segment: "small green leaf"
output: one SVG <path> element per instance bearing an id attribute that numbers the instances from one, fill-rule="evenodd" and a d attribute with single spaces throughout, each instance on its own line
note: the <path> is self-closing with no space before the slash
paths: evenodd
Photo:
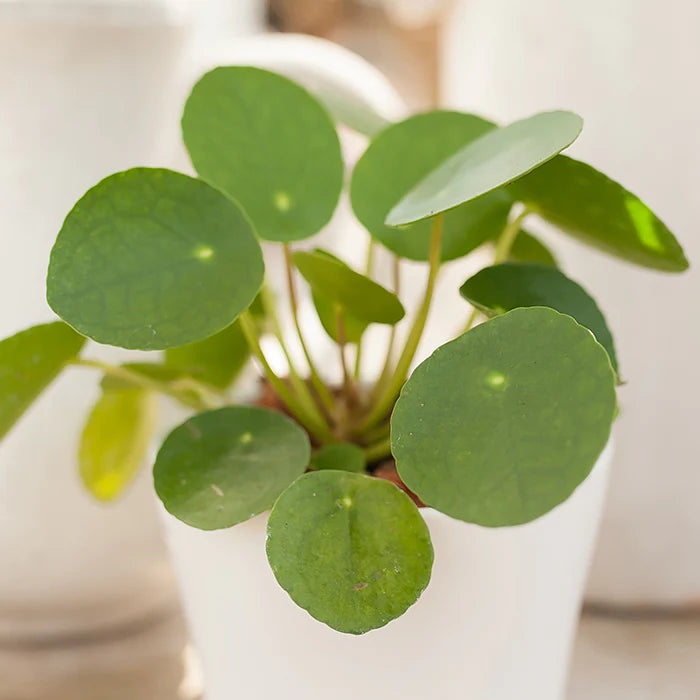
<path id="1" fill-rule="evenodd" d="M 582 287 L 555 268 L 534 264 L 506 263 L 483 269 L 465 282 L 459 291 L 464 299 L 490 317 L 520 307 L 545 306 L 568 315 L 590 330 L 607 351 L 614 370 L 618 372 L 617 359 L 613 339 L 605 318 L 594 300 Z"/>
<path id="2" fill-rule="evenodd" d="M 389 226 L 398 226 L 426 219 L 475 199 L 512 182 L 545 163 L 571 144 L 578 136 L 582 128 L 582 119 L 572 112 L 557 111 L 539 114 L 498 129 L 491 130 L 456 153 L 422 180 L 389 212 L 385 223 Z"/>
<path id="3" fill-rule="evenodd" d="M 249 348 L 238 321 L 223 330 L 204 340 L 177 348 L 167 349 L 165 356 L 167 366 L 180 371 L 198 380 L 223 389 L 229 386 L 243 369 L 249 357 Z"/>
<path id="4" fill-rule="evenodd" d="M 606 352 L 589 331 L 569 317 L 547 308 L 535 307 L 515 310 L 488 321 L 443 346 L 417 368 L 404 387 L 393 413 L 391 425 L 392 448 L 399 474 L 407 486 L 426 503 L 455 518 L 489 527 L 516 525 L 536 519 L 566 499 L 588 475 L 609 438 L 616 407 L 615 378 Z"/>
<path id="5" fill-rule="evenodd" d="M 166 509 L 177 518 L 194 527 L 205 530 L 227 528 L 244 521 L 270 508 L 283 490 L 307 468 L 310 456 L 309 437 L 296 423 L 279 412 L 257 407 L 226 407 L 196 415 L 171 432 L 160 449 L 154 467 L 155 488 Z"/>
<path id="6" fill-rule="evenodd" d="M 35 326 L 0 341 L 0 439 L 4 436 L 32 403 L 57 376 L 68 363 L 77 356 L 86 340 L 61 321 L 47 324 Z"/>
<path id="7" fill-rule="evenodd" d="M 147 449 L 155 427 L 157 408 L 157 400 L 153 392 L 131 388 L 119 390 L 109 389 L 103 392 L 90 414 L 82 434 L 79 451 L 79 466 L 81 478 L 87 489 L 100 501 L 110 501 L 116 498 L 132 480 L 146 457 Z"/>
<path id="8" fill-rule="evenodd" d="M 560 156 L 511 185 L 510 193 L 538 214 L 569 234 L 596 248 L 639 265 L 661 270 L 676 272 L 688 269 L 688 262 L 680 245 L 666 225 L 636 196 L 591 166 L 568 157 Z"/>
<path id="9" fill-rule="evenodd" d="M 553 253 L 537 238 L 533 235 L 521 229 L 515 239 L 508 256 L 508 260 L 513 262 L 530 263 L 535 263 L 554 267 L 558 267 L 557 261 Z"/>
<path id="10" fill-rule="evenodd" d="M 405 612 L 418 598 L 429 582 L 433 559 L 433 551 L 427 527 L 417 508 L 408 496 L 387 481 L 363 475 L 337 471 L 310 472 L 295 481 L 277 500 L 268 522 L 267 557 L 279 584 L 287 591 L 294 602 L 320 621 L 340 632 L 358 634 L 383 626 Z"/>
<path id="11" fill-rule="evenodd" d="M 350 192 L 353 209 L 357 217 L 374 238 L 399 256 L 424 262 L 429 258 L 430 222 L 423 222 L 398 229 L 391 228 L 385 225 L 386 216 L 402 197 L 444 161 L 465 146 L 494 128 L 495 124 L 470 114 L 447 111 L 435 111 L 415 116 L 386 128 L 377 135 L 357 164 L 353 173 Z M 464 256 L 487 240 L 496 236 L 506 225 L 511 199 L 501 190 L 450 212 L 444 218 L 442 241 L 442 260 L 451 260 Z"/>
<path id="12" fill-rule="evenodd" d="M 320 321 L 327 334 L 336 342 L 338 342 L 337 324 L 334 303 L 320 296 L 318 293 L 312 292 L 312 299 Z M 369 323 L 356 319 L 343 311 L 342 316 L 346 342 L 355 344 L 359 343 Z"/>
<path id="13" fill-rule="evenodd" d="M 298 251 L 293 254 L 293 262 L 316 294 L 333 303 L 341 306 L 345 311 L 356 319 L 367 323 L 396 324 L 403 318 L 405 311 L 397 296 L 372 280 L 356 272 L 341 261 L 323 251 L 317 250 L 312 252 Z"/>
<path id="14" fill-rule="evenodd" d="M 175 347 L 206 338 L 228 326 L 252 302 L 262 283 L 264 268 L 261 250 L 249 223 L 236 204 L 205 183 L 169 170 L 138 168 L 110 176 L 88 191 L 68 215 L 52 251 L 47 284 L 47 298 L 52 308 L 74 328 L 99 342 L 134 349 L 153 350 Z"/>
<path id="15" fill-rule="evenodd" d="M 366 467 L 366 460 L 364 452 L 361 448 L 356 445 L 349 443 L 336 443 L 323 446 L 314 453 L 311 459 L 310 468 L 316 470 L 338 470 L 359 473 L 364 472 Z"/>
<path id="16" fill-rule="evenodd" d="M 186 103 L 182 120 L 183 137 L 194 166 L 200 176 L 217 186 L 241 204 L 252 220 L 259 236 L 266 240 L 287 242 L 306 238 L 316 233 L 329 221 L 338 201 L 342 186 L 343 166 L 339 140 L 332 120 L 320 103 L 301 86 L 284 77 L 262 69 L 238 66 L 217 68 L 203 76 L 194 87 Z"/>

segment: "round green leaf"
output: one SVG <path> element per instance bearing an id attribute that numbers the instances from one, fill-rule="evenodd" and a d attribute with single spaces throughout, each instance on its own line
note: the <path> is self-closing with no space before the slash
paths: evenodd
<path id="1" fill-rule="evenodd" d="M 245 366 L 250 354 L 248 345 L 238 322 L 237 321 L 215 335 L 200 341 L 180 347 L 168 349 L 165 355 L 166 365 L 196 379 L 222 389 L 228 387 Z"/>
<path id="2" fill-rule="evenodd" d="M 337 203 L 342 186 L 343 166 L 339 140 L 332 120 L 320 103 L 301 86 L 275 73 L 252 67 L 220 67 L 204 75 L 194 87 L 186 103 L 182 120 L 183 137 L 194 166 L 199 175 L 225 192 L 241 204 L 250 217 L 260 237 L 273 241 L 294 241 L 314 235 L 329 221 Z"/>
<path id="3" fill-rule="evenodd" d="M 356 272 L 341 261 L 323 251 L 316 250 L 311 252 L 298 251 L 293 254 L 294 264 L 318 296 L 342 307 L 342 309 L 359 321 L 392 325 L 398 323 L 406 312 L 397 296 L 372 280 Z"/>
<path id="4" fill-rule="evenodd" d="M 386 128 L 377 135 L 356 165 L 353 173 L 350 192 L 353 209 L 357 217 L 374 238 L 399 256 L 415 260 L 426 261 L 429 255 L 430 223 L 424 222 L 398 229 L 385 226 L 386 216 L 402 197 L 439 165 L 466 145 L 495 128 L 495 124 L 470 114 L 447 111 L 434 111 L 414 116 Z M 490 238 L 495 237 L 505 226 L 511 201 L 504 192 L 497 192 L 451 211 L 444 219 L 442 241 L 442 260 L 450 260 L 464 256 Z"/>
<path id="5" fill-rule="evenodd" d="M 606 352 L 589 331 L 569 317 L 547 308 L 534 307 L 515 310 L 486 322 L 443 346 L 417 368 L 404 387 L 391 419 L 391 442 L 399 474 L 408 487 L 426 503 L 455 518 L 486 526 L 518 525 L 537 518 L 565 500 L 588 474 L 608 440 L 616 408 L 615 378 Z"/>
<path id="6" fill-rule="evenodd" d="M 337 471 L 319 471 L 302 476 L 284 492 L 274 506 L 268 522 L 267 556 L 279 584 L 287 591 L 294 602 L 320 621 L 340 632 L 360 634 L 385 625 L 405 612 L 418 598 L 429 582 L 433 559 L 433 552 L 427 527 L 417 508 L 408 496 L 387 481 L 363 475 Z"/>
<path id="7" fill-rule="evenodd" d="M 582 130 L 582 119 L 572 112 L 558 111 L 538 114 L 505 127 L 492 130 L 466 146 L 452 156 L 417 184 L 389 213 L 386 220 L 387 226 L 397 226 L 425 219 L 475 199 L 509 183 L 531 171 L 552 158 L 572 143 Z"/>
<path id="8" fill-rule="evenodd" d="M 181 521 L 203 530 L 210 530 L 230 527 L 270 508 L 282 491 L 304 471 L 309 463 L 310 451 L 308 436 L 295 422 L 278 412 L 258 407 L 226 407 L 196 415 L 171 432 L 159 451 L 154 467 L 154 481 L 157 494 L 168 511 Z"/>
<path id="9" fill-rule="evenodd" d="M 313 455 L 311 459 L 310 467 L 315 470 L 339 470 L 358 473 L 364 472 L 366 467 L 366 460 L 364 452 L 361 448 L 356 445 L 349 443 L 336 443 L 326 445 L 318 449 Z"/>
<path id="10" fill-rule="evenodd" d="M 508 260 L 513 262 L 532 263 L 536 263 L 553 267 L 558 267 L 557 261 L 553 253 L 535 236 L 521 229 L 516 237 L 508 255 Z"/>
<path id="11" fill-rule="evenodd" d="M 233 202 L 204 182 L 168 170 L 139 168 L 111 175 L 87 192 L 68 215 L 52 250 L 47 283 L 47 300 L 56 313 L 80 332 L 102 343 L 135 349 L 152 350 L 184 345 L 207 337 L 228 326 L 251 303 L 262 283 L 264 268 L 261 249 L 245 216 Z"/>
<path id="12" fill-rule="evenodd" d="M 86 487 L 99 501 L 113 501 L 133 479 L 144 460 L 155 425 L 157 410 L 157 399 L 152 392 L 131 388 L 120 390 L 105 390 L 91 411 L 81 437 L 79 452 L 79 467 L 81 479 Z"/>
<path id="13" fill-rule="evenodd" d="M 560 156 L 510 186 L 510 192 L 538 214 L 553 223 L 563 231 L 601 250 L 642 266 L 668 271 L 682 271 L 688 268 L 688 262 L 678 241 L 662 221 L 636 196 L 591 166 L 568 157 Z"/>
<path id="14" fill-rule="evenodd" d="M 32 327 L 0 342 L 0 439 L 4 436 L 38 396 L 58 375 L 67 364 L 77 356 L 86 340 L 61 321 Z"/>
<path id="15" fill-rule="evenodd" d="M 607 351 L 614 370 L 618 370 L 614 342 L 605 318 L 594 300 L 581 286 L 553 267 L 533 264 L 515 263 L 505 263 L 483 269 L 466 281 L 459 292 L 469 303 L 478 308 L 487 315 L 492 316 L 520 307 L 546 306 L 573 317 L 576 321 L 590 330 Z"/>

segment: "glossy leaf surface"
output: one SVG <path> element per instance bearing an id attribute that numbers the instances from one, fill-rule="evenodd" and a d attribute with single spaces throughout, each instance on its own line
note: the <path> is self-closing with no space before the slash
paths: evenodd
<path id="1" fill-rule="evenodd" d="M 310 449 L 308 435 L 296 423 L 279 412 L 256 407 L 226 407 L 196 415 L 171 432 L 159 451 L 154 467 L 155 488 L 166 509 L 179 520 L 203 530 L 210 530 L 230 527 L 270 508 L 281 492 L 305 470 L 309 463 Z"/>
<path id="2" fill-rule="evenodd" d="M 591 470 L 609 438 L 616 407 L 615 376 L 606 352 L 587 329 L 552 309 L 535 307 L 515 310 L 488 321 L 439 348 L 412 373 L 395 407 L 391 425 L 392 450 L 401 479 L 426 503 L 455 518 L 486 526 L 518 525 L 537 518 L 567 499 Z"/>
<path id="3" fill-rule="evenodd" d="M 430 222 L 423 222 L 397 229 L 385 226 L 385 219 L 390 210 L 417 184 L 444 161 L 469 143 L 495 128 L 495 124 L 473 115 L 447 111 L 436 111 L 417 115 L 386 128 L 373 140 L 355 167 L 352 178 L 350 191 L 353 209 L 357 217 L 374 238 L 399 256 L 415 260 L 429 260 Z M 444 218 L 442 245 L 442 260 L 450 260 L 464 256 L 490 238 L 495 237 L 505 225 L 511 201 L 505 193 L 497 192 L 450 212 Z"/>
<path id="4" fill-rule="evenodd" d="M 79 451 L 79 466 L 81 479 L 86 487 L 99 501 L 110 501 L 118 497 L 135 476 L 144 461 L 155 426 L 157 410 L 157 397 L 151 392 L 136 388 L 105 390 L 90 413 L 82 434 Z"/>
<path id="5" fill-rule="evenodd" d="M 0 341 L 0 439 L 5 435 L 31 404 L 56 377 L 67 364 L 78 355 L 86 339 L 61 321 L 32 327 Z"/>
<path id="6" fill-rule="evenodd" d="M 318 101 L 298 84 L 284 77 L 259 68 L 235 66 L 217 68 L 203 76 L 194 87 L 185 107 L 182 122 L 183 137 L 195 168 L 200 176 L 227 193 L 245 209 L 261 238 L 273 241 L 294 241 L 314 235 L 329 221 L 337 203 L 342 186 L 343 166 L 339 140 L 332 119 Z"/>
<path id="7" fill-rule="evenodd" d="M 555 268 L 534 264 L 507 263 L 483 269 L 466 281 L 459 292 L 469 303 L 478 308 L 487 315 L 492 316 L 520 307 L 542 306 L 551 308 L 573 317 L 577 322 L 591 330 L 598 341 L 607 351 L 614 369 L 618 370 L 614 342 L 606 321 L 596 302 L 582 287 Z"/>
<path id="8" fill-rule="evenodd" d="M 572 143 L 579 135 L 583 123 L 579 116 L 570 112 L 558 111 L 543 113 L 488 132 L 453 155 L 418 183 L 387 215 L 386 222 L 387 226 L 398 226 L 432 217 L 438 213 L 447 211 L 508 184 L 531 171 L 552 158 Z"/>
<path id="9" fill-rule="evenodd" d="M 619 184 L 589 165 L 568 157 L 560 156 L 511 185 L 510 192 L 539 215 L 551 222 L 565 232 L 605 252 L 646 267 L 675 272 L 687 270 L 688 264 L 681 246 L 668 228 L 642 201 Z"/>
<path id="10" fill-rule="evenodd" d="M 326 300 L 339 305 L 349 314 L 359 321 L 393 325 L 402 319 L 405 313 L 402 305 L 397 296 L 372 280 L 353 270 L 340 260 L 319 250 L 310 252 L 300 251 L 293 253 L 294 264 L 316 294 Z"/>
<path id="11" fill-rule="evenodd" d="M 203 182 L 169 170 L 140 168 L 111 175 L 86 193 L 67 216 L 52 252 L 47 283 L 47 297 L 52 309 L 77 330 L 99 342 L 134 349 L 153 350 L 179 346 L 206 338 L 228 326 L 251 303 L 261 286 L 264 270 L 261 250 L 248 221 L 239 208 L 224 195 Z"/>
<path id="12" fill-rule="evenodd" d="M 433 558 L 433 552 L 427 527 L 417 508 L 408 496 L 387 481 L 363 475 L 337 471 L 320 471 L 306 474 L 289 487 L 275 504 L 268 523 L 267 556 L 277 580 L 295 602 L 320 621 L 341 632 L 359 634 L 382 626 L 404 613 L 418 598 L 429 582 Z"/>

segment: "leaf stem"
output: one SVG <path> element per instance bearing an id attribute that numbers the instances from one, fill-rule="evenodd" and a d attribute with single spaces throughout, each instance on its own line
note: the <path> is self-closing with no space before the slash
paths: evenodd
<path id="1" fill-rule="evenodd" d="M 532 213 L 531 209 L 525 208 L 520 214 L 506 225 L 502 232 L 498 237 L 493 261 L 492 265 L 496 265 L 506 261 L 519 232 L 523 221 L 528 215 Z M 467 332 L 473 327 L 481 312 L 474 306 L 462 333 Z"/>
<path id="2" fill-rule="evenodd" d="M 427 319 L 441 262 L 441 248 L 443 221 L 443 214 L 438 214 L 433 221 L 430 243 L 429 260 L 429 271 L 423 300 L 416 314 L 395 370 L 385 390 L 380 395 L 371 411 L 357 428 L 360 433 L 375 425 L 386 416 L 391 409 L 405 381 L 426 324 Z"/>
<path id="3" fill-rule="evenodd" d="M 295 366 L 284 338 L 275 303 L 272 291 L 267 284 L 262 289 L 262 299 L 266 314 L 269 318 L 272 324 L 273 333 L 278 341 L 287 362 L 289 369 L 289 376 L 291 384 L 299 399 L 310 414 L 314 415 L 315 419 L 321 422 L 327 423 L 326 419 L 320 410 L 305 381 L 302 379 Z"/>
<path id="4" fill-rule="evenodd" d="M 391 456 L 391 440 L 389 435 L 387 437 L 365 448 L 364 451 L 367 462 L 371 463 L 378 461 L 383 458 Z"/>
<path id="5" fill-rule="evenodd" d="M 391 327 L 384 365 L 371 393 L 370 398 L 370 402 L 374 402 L 380 393 L 384 388 L 391 375 L 393 358 L 393 353 L 396 336 L 396 325 Z M 401 270 L 399 256 L 393 255 L 393 290 L 397 297 L 400 295 L 400 274 Z"/>
<path id="6" fill-rule="evenodd" d="M 199 390 L 199 384 L 195 379 L 191 381 L 198 386 L 195 390 L 199 395 L 195 398 L 173 387 L 167 382 L 160 381 L 132 371 L 127 368 L 106 363 L 96 360 L 77 358 L 69 363 L 75 366 L 89 367 L 100 370 L 106 375 L 125 381 L 139 387 L 167 395 L 183 404 L 196 410 L 205 410 L 212 407 L 203 398 Z"/>
<path id="7" fill-rule="evenodd" d="M 508 257 L 517 236 L 520 230 L 523 220 L 532 212 L 529 208 L 525 208 L 519 215 L 507 224 L 498 239 L 493 264 L 495 265 L 504 262 Z"/>
<path id="8" fill-rule="evenodd" d="M 375 241 L 370 236 L 367 249 L 365 269 L 365 276 L 371 279 L 372 278 L 375 248 Z M 355 380 L 360 380 L 362 353 L 364 334 L 360 338 L 357 344 L 354 371 Z"/>
<path id="9" fill-rule="evenodd" d="M 350 372 L 347 363 L 345 355 L 346 341 L 346 334 L 343 319 L 343 309 L 339 304 L 335 304 L 334 310 L 335 318 L 337 343 L 339 350 L 339 354 L 343 375 L 343 380 L 344 392 L 349 406 L 353 406 L 357 404 L 358 393 L 356 384 L 353 376 Z"/>
<path id="10" fill-rule="evenodd" d="M 324 406 L 329 412 L 333 413 L 335 408 L 334 399 L 318 373 L 304 338 L 298 315 L 298 303 L 294 281 L 293 268 L 291 257 L 291 252 L 288 244 L 284 242 L 283 246 L 287 276 L 289 296 L 293 319 L 300 343 L 309 367 L 310 375 L 312 383 L 318 395 Z"/>
<path id="11" fill-rule="evenodd" d="M 333 441 L 333 436 L 325 422 L 317 420 L 315 416 L 309 414 L 305 407 L 280 377 L 275 374 L 268 362 L 260 345 L 255 325 L 250 317 L 249 312 L 245 311 L 239 316 L 241 328 L 252 353 L 258 360 L 263 369 L 267 379 L 293 416 L 320 442 Z"/>

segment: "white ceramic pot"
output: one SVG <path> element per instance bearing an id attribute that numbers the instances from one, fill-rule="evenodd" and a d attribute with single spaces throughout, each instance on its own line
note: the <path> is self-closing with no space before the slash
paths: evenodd
<path id="1" fill-rule="evenodd" d="M 164 164 L 174 147 L 163 136 L 167 122 L 177 124 L 180 106 L 178 86 L 196 29 L 198 3 L 187 0 L 0 0 L 0 234 L 4 250 L 0 263 L 0 338 L 54 317 L 45 301 L 45 277 L 49 252 L 64 216 L 86 189 L 111 172 L 138 165 Z M 76 457 L 79 434 L 88 411 L 98 394 L 98 373 L 70 369 L 44 394 L 0 445 L 0 644 L 57 642 L 147 619 L 175 605 L 176 593 L 152 502 L 152 484 L 147 469 L 118 503 L 100 506 L 87 494 L 77 475 Z M 123 352 L 92 346 L 89 353 L 119 359 Z M 259 0 L 244 0 L 235 6 L 263 6 Z M 236 28 L 242 33 L 254 29 L 242 20 Z"/>
<path id="2" fill-rule="evenodd" d="M 700 516 L 696 498 L 700 488 L 700 436 L 694 387 L 700 386 L 700 334 L 691 307 L 700 294 L 700 238 L 697 234 L 700 206 L 696 184 L 700 175 L 700 92 L 696 87 L 700 52 L 697 31 L 700 26 L 700 4 L 695 0 L 673 0 L 664 3 L 647 0 L 591 0 L 585 3 L 544 0 L 455 0 L 443 37 L 443 96 L 448 104 L 507 122 L 543 110 L 562 108 L 578 111 L 585 119 L 584 133 L 571 150 L 572 155 L 590 162 L 646 200 L 679 237 L 692 266 L 680 277 L 638 268 L 586 248 L 560 234 L 542 230 L 569 274 L 586 286 L 599 301 L 615 334 L 626 386 L 619 391 L 622 411 L 616 433 L 616 460 L 599 549 L 592 570 L 589 595 L 599 602 L 628 604 L 697 605 L 700 595 Z"/>
<path id="3" fill-rule="evenodd" d="M 188 527 L 161 510 L 190 628 L 202 662 L 206 700 L 229 700 L 235 697 L 259 700 L 282 696 L 286 700 L 400 700 L 435 697 L 444 700 L 515 700 L 563 700 L 572 639 L 576 628 L 584 583 L 602 509 L 612 452 L 609 444 L 591 474 L 568 501 L 533 523 L 518 527 L 489 529 L 456 521 L 429 508 L 421 511 L 429 527 L 435 551 L 435 562 L 430 586 L 405 615 L 385 627 L 357 637 L 333 631 L 296 606 L 276 582 L 265 556 L 266 513 L 228 530 L 205 532 Z"/>

